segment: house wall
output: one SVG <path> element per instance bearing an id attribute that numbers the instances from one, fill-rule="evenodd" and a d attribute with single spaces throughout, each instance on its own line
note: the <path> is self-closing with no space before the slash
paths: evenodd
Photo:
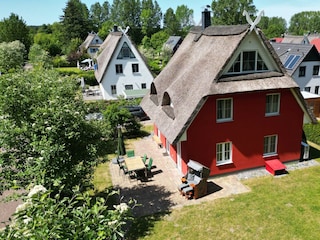
<path id="1" fill-rule="evenodd" d="M 264 136 L 269 135 L 278 134 L 278 139 L 277 156 L 282 162 L 299 159 L 300 157 L 300 148 L 302 133 L 303 117 L 303 113 L 289 89 L 276 91 L 274 93 L 281 93 L 280 108 L 280 116 L 265 117 L 265 105 L 266 93 L 273 93 L 271 92 L 260 92 L 244 93 L 227 96 L 223 95 L 223 98 L 228 97 L 233 97 L 233 121 L 222 123 L 216 123 L 216 100 L 220 96 L 215 96 L 209 97 L 207 101 L 187 131 L 187 141 L 182 142 L 182 155 L 184 163 L 182 165 L 182 171 L 186 173 L 186 163 L 191 159 L 199 162 L 211 169 L 210 175 L 214 175 L 256 167 L 264 166 L 263 149 Z M 232 145 L 233 163 L 220 166 L 216 166 L 216 144 L 222 142 L 231 141 Z"/>
<path id="2" fill-rule="evenodd" d="M 306 102 L 308 106 L 311 110 L 316 118 L 320 118 L 320 98 L 315 98 L 317 99 L 305 99 Z"/>
<path id="3" fill-rule="evenodd" d="M 106 70 L 105 74 L 100 84 L 100 88 L 102 92 L 103 99 L 108 100 L 114 100 L 118 98 L 118 96 L 124 95 L 125 85 L 133 85 L 133 90 L 137 90 L 141 89 L 141 84 L 146 82 L 146 88 L 149 89 L 151 84 L 153 80 L 153 77 L 142 58 L 134 46 L 128 38 L 124 35 L 119 42 L 115 51 Z M 135 58 L 116 59 L 124 42 L 128 44 L 135 56 Z M 136 64 L 135 63 L 139 64 L 139 73 L 132 73 L 132 64 Z M 122 64 L 123 69 L 123 73 L 119 74 L 116 73 L 116 64 Z M 113 95 L 111 92 L 111 85 L 116 85 L 117 93 Z"/>
<path id="4" fill-rule="evenodd" d="M 292 75 L 293 78 L 297 84 L 298 84 L 301 91 L 305 90 L 306 87 L 310 87 L 310 93 L 320 94 L 320 77 L 319 73 L 317 76 L 313 75 L 313 66 L 320 65 L 320 61 L 309 61 L 307 62 L 302 62 L 296 70 Z M 301 67 L 302 66 L 306 66 L 306 75 L 302 77 L 299 77 L 299 67 Z M 316 86 L 318 86 L 319 88 L 319 92 L 317 93 L 315 91 Z"/>

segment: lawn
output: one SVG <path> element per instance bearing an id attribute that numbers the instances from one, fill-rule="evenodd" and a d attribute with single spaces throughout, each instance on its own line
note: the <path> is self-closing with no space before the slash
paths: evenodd
<path id="1" fill-rule="evenodd" d="M 130 239 L 182 239 L 186 240 L 191 239 L 289 239 L 319 239 L 320 215 L 320 167 L 311 167 L 313 168 L 293 171 L 288 175 L 280 177 L 274 177 L 270 176 L 256 179 L 247 180 L 243 182 L 253 190 L 249 193 L 243 194 L 196 205 L 184 207 L 162 215 L 145 217 L 136 220 L 130 234 Z"/>
<path id="2" fill-rule="evenodd" d="M 288 174 L 280 177 L 276 177 L 270 176 L 242 181 L 252 190 L 251 192 L 213 201 L 175 209 L 170 212 L 135 219 L 132 225 L 127 239 L 131 240 L 142 239 L 168 239 L 177 240 L 182 239 L 186 240 L 197 239 L 274 239 L 318 239 L 320 224 L 320 166 L 304 169 L 292 171 Z M 95 174 L 108 178 L 109 176 L 103 173 L 108 170 L 108 163 L 100 165 Z M 311 157 L 319 162 L 320 151 L 316 149 L 317 145 L 312 145 L 310 152 Z M 100 183 L 100 192 L 105 187 L 110 186 L 111 182 Z M 129 148 L 133 145 L 134 139 L 126 140 L 126 147 Z M 152 132 L 152 126 L 147 126 L 142 129 L 146 132 Z"/>

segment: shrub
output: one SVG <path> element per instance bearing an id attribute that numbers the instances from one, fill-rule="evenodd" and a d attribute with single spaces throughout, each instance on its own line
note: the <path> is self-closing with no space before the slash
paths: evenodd
<path id="1" fill-rule="evenodd" d="M 136 204 L 132 200 L 130 206 L 124 203 L 121 203 L 117 205 L 109 206 L 111 197 L 118 192 L 113 191 L 109 192 L 106 198 L 91 198 L 88 193 L 80 193 L 76 188 L 72 197 L 62 197 L 60 193 L 51 197 L 51 192 L 46 190 L 43 186 L 39 185 L 33 188 L 25 199 L 24 203 L 17 207 L 12 224 L 6 227 L 0 234 L 0 239 L 123 239 L 125 232 L 124 227 L 131 218 L 131 210 Z"/>

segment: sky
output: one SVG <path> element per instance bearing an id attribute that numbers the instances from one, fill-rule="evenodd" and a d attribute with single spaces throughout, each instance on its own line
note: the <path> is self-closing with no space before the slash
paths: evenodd
<path id="1" fill-rule="evenodd" d="M 45 0 L 47 1 L 39 0 L 0 0 L 0 20 L 8 18 L 12 12 L 17 15 L 25 21 L 27 25 L 34 25 L 51 24 L 54 22 L 58 22 L 61 15 L 63 15 L 63 10 L 66 6 L 67 0 Z M 308 0 L 253 0 L 253 3 L 256 7 L 258 11 L 257 16 L 263 9 L 266 17 L 281 17 L 285 19 L 289 26 L 289 19 L 295 14 L 304 11 L 320 11 L 320 1 Z M 194 19 L 196 24 L 199 24 L 201 20 L 201 13 L 206 5 L 211 5 L 212 0 L 157 0 L 163 13 L 169 8 L 176 10 L 176 7 L 180 5 L 187 5 L 187 7 L 194 10 Z M 91 5 L 97 2 L 101 4 L 106 0 L 81 0 L 82 3 L 86 4 L 89 10 Z M 111 5 L 113 0 L 112 0 L 107 0 Z"/>

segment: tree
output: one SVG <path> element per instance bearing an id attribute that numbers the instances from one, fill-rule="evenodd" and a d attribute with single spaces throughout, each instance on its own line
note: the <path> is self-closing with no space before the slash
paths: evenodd
<path id="1" fill-rule="evenodd" d="M 289 32 L 292 34 L 298 35 L 302 35 L 308 33 L 319 32 L 320 30 L 320 11 L 305 11 L 296 14 L 291 17 L 290 22 Z"/>
<path id="2" fill-rule="evenodd" d="M 104 121 L 106 122 L 107 129 L 109 133 L 108 135 L 113 137 L 114 138 L 118 137 L 117 136 L 117 129 L 118 125 L 125 127 L 128 135 L 133 135 L 137 134 L 140 129 L 141 125 L 138 120 L 134 118 L 126 107 L 127 106 L 131 104 L 126 100 L 123 99 L 109 104 L 103 113 L 104 117 Z"/>
<path id="3" fill-rule="evenodd" d="M 277 17 L 273 17 L 271 18 L 263 16 L 261 19 L 260 23 L 258 25 L 262 30 L 266 36 L 270 39 L 275 37 L 279 37 L 286 32 L 286 22 L 284 18 Z"/>
<path id="4" fill-rule="evenodd" d="M 253 4 L 253 0 L 216 0 L 218 1 L 213 1 L 211 6 L 212 8 L 212 13 L 213 15 L 212 20 L 212 24 L 215 25 L 229 25 L 246 24 L 247 22 L 245 16 L 243 16 L 243 11 L 246 10 L 251 17 L 255 15 L 257 11 L 255 6 Z"/>
<path id="5" fill-rule="evenodd" d="M 142 33 L 147 36 L 149 37 L 154 33 L 160 29 L 162 14 L 160 7 L 156 0 L 153 4 L 153 0 L 142 0 L 142 8 L 140 17 L 142 29 Z"/>
<path id="6" fill-rule="evenodd" d="M 158 52 L 161 52 L 164 44 L 168 39 L 170 35 L 169 35 L 167 31 L 159 31 L 151 36 L 150 43 L 152 48 Z"/>
<path id="7" fill-rule="evenodd" d="M 29 58 L 29 62 L 31 63 L 34 68 L 39 68 L 39 69 L 43 68 L 47 69 L 51 67 L 52 67 L 52 65 L 50 57 L 48 52 L 41 48 L 41 46 L 37 44 L 33 44 L 30 49 L 28 56 Z"/>
<path id="8" fill-rule="evenodd" d="M 141 33 L 141 24 L 140 20 L 141 10 L 141 5 L 140 0 L 114 0 L 113 3 L 111 11 L 111 19 L 115 22 L 113 23 L 125 29 L 128 25 L 130 28 L 130 32 L 129 34 L 133 42 L 137 43 L 138 45 L 141 41 L 143 37 Z"/>
<path id="9" fill-rule="evenodd" d="M 16 40 L 16 41 L 11 42 L 9 43 L 5 43 L 7 42 L 0 43 L 0 72 L 5 73 L 10 71 L 11 70 L 21 69 L 24 63 L 25 47 L 21 42 Z"/>
<path id="10" fill-rule="evenodd" d="M 163 27 L 168 34 L 171 35 L 177 35 L 179 34 L 180 26 L 178 21 L 176 17 L 173 9 L 171 8 L 169 8 L 164 15 L 163 25 L 164 25 Z"/>
<path id="11" fill-rule="evenodd" d="M 17 40 L 21 42 L 25 47 L 28 52 L 31 42 L 29 36 L 29 30 L 26 24 L 22 18 L 19 18 L 19 16 L 12 13 L 8 18 L 2 19 L 4 20 L 0 22 L 0 42 L 12 42 Z"/>
<path id="12" fill-rule="evenodd" d="M 43 49 L 48 52 L 50 56 L 54 56 L 59 55 L 61 54 L 62 50 L 59 43 L 59 39 L 55 38 L 55 36 L 51 33 L 50 33 L 39 32 L 35 34 L 33 40 L 34 44 L 38 44 Z"/>
<path id="13" fill-rule="evenodd" d="M 66 44 L 70 39 L 79 38 L 84 40 L 87 36 L 89 31 L 90 33 L 93 27 L 91 22 L 89 19 L 89 12 L 85 4 L 81 3 L 81 1 L 79 0 L 68 0 L 66 6 L 63 10 L 64 14 L 61 18 L 61 22 L 63 26 L 63 33 L 65 41 Z"/>
<path id="14" fill-rule="evenodd" d="M 105 21 L 109 20 L 110 16 L 110 10 L 111 6 L 109 2 L 107 1 L 105 1 L 101 6 L 99 2 L 97 2 L 90 7 L 90 19 L 92 22 L 94 28 L 92 29 L 96 32 L 100 29 L 102 25 Z"/>
<path id="15" fill-rule="evenodd" d="M 63 184 L 65 190 L 70 191 L 75 186 L 87 187 L 90 182 L 94 168 L 97 163 L 96 152 L 98 142 L 100 138 L 100 131 L 89 124 L 85 119 L 85 106 L 80 96 L 79 87 L 74 78 L 60 77 L 58 72 L 45 70 L 2 75 L 0 79 L 0 116 L 2 116 L 0 127 L 0 144 L 2 148 L 0 155 L 0 192 L 11 187 L 15 186 L 24 188 L 31 184 L 41 184 L 55 192 L 59 191 L 59 186 Z"/>
<path id="16" fill-rule="evenodd" d="M 179 5 L 181 6 L 177 6 L 176 13 L 175 13 L 177 21 L 179 22 L 181 31 L 183 36 L 185 36 L 188 32 L 190 30 L 191 26 L 195 25 L 194 23 L 193 14 L 193 10 L 188 8 L 186 5 Z"/>

